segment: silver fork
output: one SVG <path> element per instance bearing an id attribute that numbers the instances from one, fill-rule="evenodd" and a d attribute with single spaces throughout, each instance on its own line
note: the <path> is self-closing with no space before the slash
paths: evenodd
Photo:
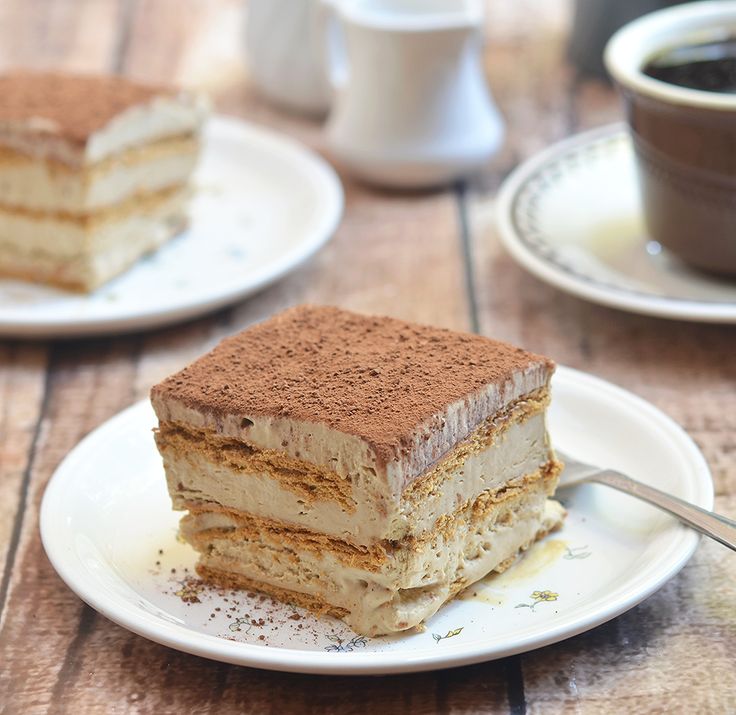
<path id="1" fill-rule="evenodd" d="M 669 513 L 690 527 L 736 551 L 736 522 L 691 504 L 683 500 L 637 481 L 619 472 L 609 469 L 604 469 L 578 461 L 556 449 L 558 457 L 566 464 L 559 482 L 558 490 L 588 482 L 600 483 L 641 499 Z"/>

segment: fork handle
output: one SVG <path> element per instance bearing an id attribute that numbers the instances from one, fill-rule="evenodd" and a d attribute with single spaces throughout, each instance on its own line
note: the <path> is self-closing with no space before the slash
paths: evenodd
<path id="1" fill-rule="evenodd" d="M 736 522 L 691 504 L 676 497 L 644 484 L 612 470 L 604 470 L 588 477 L 586 481 L 598 482 L 637 497 L 671 514 L 687 525 L 707 536 L 736 551 Z"/>

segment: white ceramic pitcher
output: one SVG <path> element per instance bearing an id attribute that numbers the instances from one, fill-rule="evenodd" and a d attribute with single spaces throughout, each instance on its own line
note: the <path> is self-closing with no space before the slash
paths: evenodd
<path id="1" fill-rule="evenodd" d="M 482 0 L 327 0 L 327 38 L 330 72 L 335 94 L 326 129 L 328 146 L 337 161 L 359 176 L 374 183 L 403 187 L 422 187 L 445 184 L 480 169 L 498 149 L 503 139 L 503 122 L 493 103 L 483 73 L 481 53 L 483 17 Z"/>

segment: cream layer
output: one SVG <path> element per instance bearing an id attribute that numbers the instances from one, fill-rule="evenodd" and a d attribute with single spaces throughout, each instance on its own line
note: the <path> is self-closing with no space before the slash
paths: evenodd
<path id="1" fill-rule="evenodd" d="M 66 215 L 81 214 L 112 206 L 132 197 L 187 183 L 197 161 L 198 141 L 193 137 L 177 137 L 139 148 L 134 148 L 94 165 L 77 169 L 55 162 L 29 156 L 7 150 L 0 150 L 0 206 L 37 211 L 61 212 Z"/>
<path id="2" fill-rule="evenodd" d="M 50 284 L 75 290 L 91 291 L 124 271 L 144 255 L 154 250 L 183 229 L 187 221 L 187 206 L 188 192 L 183 189 L 171 193 L 161 200 L 143 210 L 125 213 L 99 222 L 84 223 L 52 218 L 37 221 L 29 215 L 0 211 L 0 275 Z"/>
<path id="3" fill-rule="evenodd" d="M 546 432 L 544 413 L 539 407 L 532 415 L 524 412 L 498 426 L 485 447 L 473 452 L 464 449 L 470 440 L 458 446 L 395 500 L 387 498 L 381 476 L 369 470 L 358 470 L 346 479 L 332 471 L 315 475 L 311 465 L 299 461 L 279 462 L 276 452 L 264 464 L 259 451 L 255 462 L 250 454 L 216 443 L 208 445 L 195 437 L 188 439 L 162 426 L 156 437 L 164 462 L 168 486 L 174 508 L 185 509 L 192 504 L 211 504 L 327 534 L 359 544 L 370 544 L 378 540 L 398 540 L 432 529 L 440 518 L 477 498 L 484 491 L 496 489 L 509 481 L 534 472 L 554 458 Z"/>
<path id="4" fill-rule="evenodd" d="M 422 541 L 399 542 L 386 556 L 377 568 L 367 568 L 359 561 L 349 562 L 341 552 L 326 548 L 301 548 L 283 535 L 243 533 L 232 518 L 219 513 L 184 517 L 181 528 L 182 535 L 201 552 L 198 569 L 203 576 L 220 582 L 237 584 L 239 578 L 246 579 L 264 591 L 274 590 L 283 598 L 284 591 L 305 595 L 346 614 L 341 617 L 359 634 L 374 635 L 404 630 L 420 624 L 463 588 L 495 570 L 504 570 L 519 552 L 527 548 L 533 541 L 561 524 L 565 513 L 558 503 L 546 498 L 556 482 L 556 475 L 545 479 L 536 479 L 511 497 L 484 505 L 483 510 L 470 505 L 453 517 L 453 528 L 439 530 Z"/>
<path id="5" fill-rule="evenodd" d="M 79 166 L 96 163 L 133 147 L 142 146 L 166 138 L 198 133 L 209 111 L 209 104 L 203 96 L 193 93 L 179 92 L 174 95 L 161 95 L 146 103 L 134 106 L 122 112 L 92 135 L 82 145 L 55 134 L 55 127 L 46 125 L 43 120 L 12 121 L 0 122 L 0 145 L 32 156 L 52 158 L 73 166 Z"/>
<path id="6" fill-rule="evenodd" d="M 476 430 L 534 394 L 546 394 L 552 370 L 544 363 L 533 363 L 507 380 L 488 384 L 470 395 L 449 404 L 416 426 L 407 442 L 395 457 L 387 461 L 379 456 L 370 442 L 356 435 L 342 432 L 323 423 L 306 421 L 275 415 L 220 413 L 199 410 L 173 398 L 154 392 L 152 402 L 160 423 L 172 423 L 190 429 L 210 432 L 219 437 L 238 441 L 263 450 L 271 450 L 328 470 L 344 478 L 374 480 L 375 488 L 385 502 L 397 503 L 406 488 Z"/>

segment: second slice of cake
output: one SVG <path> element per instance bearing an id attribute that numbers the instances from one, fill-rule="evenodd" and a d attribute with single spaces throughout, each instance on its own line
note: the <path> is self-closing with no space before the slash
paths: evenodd
<path id="1" fill-rule="evenodd" d="M 198 571 L 202 578 L 221 585 L 257 589 L 287 601 L 340 617 L 361 635 L 385 634 L 417 626 L 468 585 L 491 572 L 505 569 L 534 541 L 561 524 L 565 511 L 552 499 L 560 468 L 550 445 L 545 425 L 552 361 L 487 338 L 327 308 L 299 306 L 226 340 L 198 361 L 153 388 L 152 401 L 160 423 L 156 434 L 174 507 L 189 512 L 181 521 L 180 534 L 199 552 Z"/>
<path id="2" fill-rule="evenodd" d="M 188 183 L 198 157 L 200 128 L 206 112 L 199 96 L 170 88 L 142 85 L 121 77 L 23 72 L 0 75 L 0 276 L 15 277 L 90 292 L 181 231 L 187 223 Z"/>

